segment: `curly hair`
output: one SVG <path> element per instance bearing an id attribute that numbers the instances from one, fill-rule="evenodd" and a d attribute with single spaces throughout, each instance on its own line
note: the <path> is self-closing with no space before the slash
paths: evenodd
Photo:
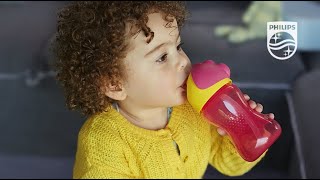
<path id="1" fill-rule="evenodd" d="M 127 76 L 124 69 L 124 64 L 122 60 L 128 51 L 128 38 L 142 31 L 147 38 L 147 44 L 151 41 L 154 35 L 150 28 L 145 24 L 149 21 L 147 15 L 153 12 L 159 12 L 169 24 L 174 20 L 172 17 L 176 18 L 179 30 L 183 26 L 188 14 L 186 10 L 185 3 L 171 1 L 167 2 L 145 1 L 140 2 L 136 1 L 125 2 L 109 1 L 81 1 L 71 3 L 59 11 L 58 16 L 56 37 L 52 45 L 56 60 L 53 65 L 57 74 L 56 79 L 62 86 L 65 94 L 67 107 L 71 110 L 79 110 L 82 115 L 89 116 L 107 110 L 114 101 L 114 100 L 106 96 L 103 88 L 108 84 L 112 84 L 119 88 L 119 84 L 125 80 Z M 131 24 L 130 29 L 131 34 L 126 33 L 128 29 L 127 24 Z"/>

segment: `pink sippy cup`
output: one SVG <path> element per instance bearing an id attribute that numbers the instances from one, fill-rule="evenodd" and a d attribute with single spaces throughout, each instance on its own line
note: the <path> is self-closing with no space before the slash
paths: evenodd
<path id="1" fill-rule="evenodd" d="M 222 63 L 218 64 L 211 60 L 207 60 L 203 62 L 193 65 L 192 69 L 187 81 L 187 98 L 192 107 L 198 111 L 210 123 L 225 130 L 230 137 L 237 150 L 244 160 L 251 162 L 258 158 L 277 140 L 281 133 L 281 128 L 277 121 L 269 118 L 268 115 L 260 113 L 250 107 L 248 103 L 244 98 L 243 94 L 239 88 L 233 84 L 230 78 L 230 71 L 229 67 Z"/>

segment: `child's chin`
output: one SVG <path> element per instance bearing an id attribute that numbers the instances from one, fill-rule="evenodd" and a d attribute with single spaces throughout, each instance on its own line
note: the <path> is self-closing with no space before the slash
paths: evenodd
<path id="1" fill-rule="evenodd" d="M 177 105 L 181 105 L 185 103 L 186 103 L 187 99 L 188 98 L 184 95 L 182 95 L 177 102 L 176 106 Z"/>
<path id="2" fill-rule="evenodd" d="M 187 101 L 187 97 L 185 93 L 178 92 L 180 93 L 178 94 L 177 94 L 173 102 L 172 100 L 169 106 L 178 106 L 186 103 Z"/>

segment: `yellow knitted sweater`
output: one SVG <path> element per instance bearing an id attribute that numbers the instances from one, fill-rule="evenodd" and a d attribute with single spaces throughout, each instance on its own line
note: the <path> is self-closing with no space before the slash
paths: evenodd
<path id="1" fill-rule="evenodd" d="M 141 128 L 132 124 L 114 109 L 92 116 L 85 122 L 80 131 L 78 139 L 78 145 L 74 167 L 73 178 L 179 178 L 202 178 L 209 163 L 215 168 L 222 173 L 229 176 L 236 176 L 241 175 L 247 172 L 259 162 L 265 153 L 254 162 L 245 162 L 237 152 L 230 140 L 230 136 L 221 136 L 216 132 L 216 127 L 208 123 L 187 103 L 173 108 L 170 120 L 166 128 L 159 130 L 149 130 Z M 180 152 L 179 154 L 173 142 L 178 145 Z"/>

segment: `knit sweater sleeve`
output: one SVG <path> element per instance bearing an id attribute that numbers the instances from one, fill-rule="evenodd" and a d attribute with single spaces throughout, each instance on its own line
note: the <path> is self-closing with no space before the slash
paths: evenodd
<path id="1" fill-rule="evenodd" d="M 113 133 L 110 129 L 104 128 L 99 127 L 93 123 L 89 122 L 82 129 L 79 134 L 78 145 L 74 167 L 73 178 L 78 179 L 83 179 L 110 178 L 115 179 L 122 178 L 134 178 L 130 170 L 128 162 L 125 157 L 123 149 L 124 148 L 123 143 L 120 138 Z"/>
<path id="2" fill-rule="evenodd" d="M 211 152 L 209 162 L 210 166 L 211 165 L 217 170 L 221 173 L 228 176 L 240 176 L 246 173 L 252 169 L 265 155 L 267 151 L 262 154 L 258 159 L 252 162 L 248 162 L 243 159 L 239 154 L 232 143 L 230 138 L 227 134 L 227 136 L 223 136 L 219 135 L 217 131 L 217 127 L 216 127 L 212 125 L 211 127 L 212 143 Z"/>

